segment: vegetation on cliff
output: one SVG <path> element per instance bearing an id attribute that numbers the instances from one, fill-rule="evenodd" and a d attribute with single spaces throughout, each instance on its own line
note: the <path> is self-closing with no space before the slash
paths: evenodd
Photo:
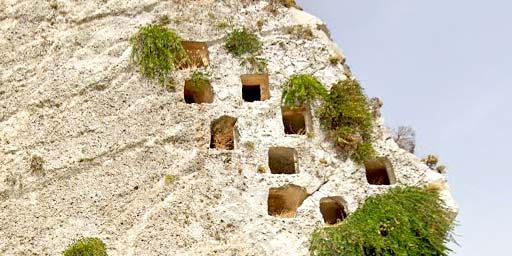
<path id="1" fill-rule="evenodd" d="M 392 189 L 386 193 L 368 198 L 364 204 L 342 222 L 335 226 L 317 229 L 312 235 L 312 240 L 310 250 L 311 255 L 321 256 L 326 255 L 374 256 L 419 255 L 445 256 L 451 251 L 445 244 L 453 239 L 452 231 L 453 227 L 450 213 L 446 210 L 437 190 L 426 188 L 409 187 Z"/>
<path id="2" fill-rule="evenodd" d="M 362 163 L 366 160 L 374 157 L 375 152 L 371 143 L 372 138 L 373 118 L 369 106 L 368 100 L 357 80 L 347 79 L 334 84 L 331 89 L 329 94 L 325 97 L 324 103 L 319 110 L 319 115 L 322 126 L 326 129 L 334 133 L 335 140 L 335 144 L 339 146 L 346 152 L 350 154 L 353 160 L 357 163 Z"/>
<path id="3" fill-rule="evenodd" d="M 140 72 L 149 79 L 157 79 L 160 83 L 165 84 L 171 81 L 171 74 L 173 70 L 188 63 L 190 61 L 186 52 L 182 45 L 180 36 L 174 31 L 168 28 L 164 25 L 148 25 L 140 28 L 129 40 L 132 47 L 131 58 L 132 62 L 139 66 Z"/>
<path id="4" fill-rule="evenodd" d="M 262 49 L 262 43 L 256 34 L 252 32 L 245 28 L 241 29 L 236 29 L 229 34 L 227 38 L 225 43 L 225 47 L 229 52 L 238 57 L 239 57 L 245 54 L 255 54 Z"/>
<path id="5" fill-rule="evenodd" d="M 87 238 L 83 238 L 72 244 L 69 248 L 64 251 L 63 256 L 107 256 L 105 245 L 99 238 L 89 237 Z"/>
<path id="6" fill-rule="evenodd" d="M 313 100 L 318 99 L 323 99 L 327 97 L 328 93 L 324 86 L 314 77 L 306 74 L 300 75 L 292 75 L 288 81 L 284 84 L 283 88 L 282 98 L 282 102 L 285 106 L 292 107 L 298 107 L 304 104 L 310 104 Z"/>

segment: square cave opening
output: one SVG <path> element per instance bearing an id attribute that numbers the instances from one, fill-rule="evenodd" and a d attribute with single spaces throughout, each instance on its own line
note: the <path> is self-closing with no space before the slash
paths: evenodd
<path id="1" fill-rule="evenodd" d="M 190 60 L 190 63 L 182 66 L 181 68 L 198 67 L 202 67 L 210 65 L 209 64 L 209 53 L 208 46 L 205 42 L 189 41 L 182 41 L 182 45 L 186 52 Z"/>
<path id="2" fill-rule="evenodd" d="M 309 108 L 305 106 L 296 107 L 292 107 L 282 106 L 281 108 L 282 118 L 284 129 L 285 134 L 291 134 L 304 135 L 310 130 L 310 115 Z"/>
<path id="3" fill-rule="evenodd" d="M 241 76 L 242 88 L 242 98 L 247 102 L 264 101 L 270 99 L 269 86 L 269 79 L 268 74 L 246 74 Z"/>
<path id="4" fill-rule="evenodd" d="M 272 174 L 293 174 L 298 173 L 298 152 L 294 148 L 282 147 L 270 147 L 268 151 L 268 165 L 270 170 Z"/>
<path id="5" fill-rule="evenodd" d="M 366 172 L 366 177 L 369 184 L 374 185 L 388 185 L 395 184 L 396 180 L 393 169 L 392 165 L 388 158 L 384 157 L 382 157 L 369 160 L 365 161 L 364 164 Z"/>
<path id="6" fill-rule="evenodd" d="M 234 150 L 235 146 L 235 126 L 237 119 L 233 117 L 229 116 L 223 116 L 211 122 L 210 133 L 211 131 L 210 148 L 215 149 Z"/>
<path id="7" fill-rule="evenodd" d="M 345 208 L 346 203 L 342 197 L 337 196 L 335 197 L 327 197 L 321 198 L 320 203 L 320 210 L 324 220 L 324 224 L 333 225 L 340 222 L 344 220 L 347 216 Z"/>
<path id="8" fill-rule="evenodd" d="M 271 216 L 283 218 L 295 218 L 297 209 L 301 206 L 305 199 L 309 196 L 305 188 L 292 184 L 291 184 L 280 187 L 274 188 L 269 188 L 268 202 L 267 200 L 268 214 Z"/>
<path id="9" fill-rule="evenodd" d="M 184 99 L 187 104 L 198 103 L 196 104 L 207 103 L 212 103 L 214 98 L 212 86 L 208 80 L 201 80 L 194 83 L 192 80 L 186 80 L 184 88 Z"/>

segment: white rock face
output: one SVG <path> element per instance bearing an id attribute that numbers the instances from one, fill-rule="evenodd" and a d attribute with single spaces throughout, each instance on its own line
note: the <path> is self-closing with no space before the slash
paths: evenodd
<path id="1" fill-rule="evenodd" d="M 0 255 L 60 255 L 70 243 L 83 236 L 99 236 L 106 244 L 110 255 L 308 255 L 310 233 L 324 224 L 318 203 L 323 196 L 343 196 L 349 213 L 356 210 L 368 196 L 386 191 L 390 186 L 438 183 L 444 188 L 443 196 L 453 213 L 457 211 L 444 176 L 432 172 L 413 155 L 398 148 L 383 125 L 383 120 L 377 121 L 375 146 L 381 156 L 386 156 L 392 162 L 397 184 L 389 186 L 368 185 L 365 175 L 365 168 L 343 159 L 324 136 L 317 118 L 313 116 L 313 136 L 285 135 L 280 108 L 282 84 L 294 73 L 311 73 L 327 86 L 347 76 L 343 64 L 330 65 L 329 56 L 342 53 L 320 27 L 322 21 L 302 11 L 280 7 L 275 15 L 265 10 L 268 3 L 264 1 L 244 6 L 240 1 L 186 1 L 122 0 L 55 1 L 57 7 L 47 0 L 1 0 L 0 9 Z M 169 25 L 185 39 L 208 42 L 210 54 L 209 71 L 215 96 L 213 104 L 186 104 L 183 98 L 183 87 L 192 70 L 176 71 L 177 92 L 169 92 L 157 83 L 144 79 L 130 63 L 128 38 L 141 26 L 157 21 L 163 15 L 168 15 L 172 21 Z M 247 104 L 242 98 L 240 75 L 248 71 L 223 48 L 223 39 L 232 28 L 220 29 L 217 24 L 224 21 L 239 27 L 255 28 L 259 20 L 265 23 L 258 35 L 265 45 L 261 55 L 268 60 L 271 99 Z M 310 195 L 299 208 L 295 218 L 276 218 L 267 214 L 268 188 L 282 186 L 290 183 L 305 187 Z M 224 114 L 237 117 L 235 151 L 210 149 L 210 123 Z M 292 147 L 298 151 L 299 173 L 274 175 L 268 171 L 267 149 L 275 146 Z M 30 170 L 30 161 L 34 154 L 44 159 L 45 176 L 36 176 Z M 287 33 L 288 28 L 295 25 L 310 27 L 315 37 L 310 39 Z M 165 175 L 173 175 L 177 178 L 172 185 L 165 184 Z M 258 172 L 259 167 L 267 168 L 267 173 Z"/>

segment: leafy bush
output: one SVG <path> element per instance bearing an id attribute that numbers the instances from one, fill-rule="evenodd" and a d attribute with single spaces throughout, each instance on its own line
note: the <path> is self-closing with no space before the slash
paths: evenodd
<path id="1" fill-rule="evenodd" d="M 69 247 L 63 254 L 63 256 L 107 256 L 105 245 L 99 238 L 89 237 L 91 238 L 83 238 L 79 240 Z"/>
<path id="2" fill-rule="evenodd" d="M 310 250 L 311 255 L 321 256 L 326 255 L 373 256 L 418 255 L 445 256 L 451 251 L 444 243 L 453 240 L 452 229 L 452 220 L 450 214 L 444 207 L 436 189 L 410 187 L 390 189 L 387 193 L 371 197 L 357 210 L 337 226 L 322 228 L 317 229 L 312 235 L 312 240 Z"/>
<path id="3" fill-rule="evenodd" d="M 301 74 L 303 75 L 292 75 L 288 81 L 284 85 L 282 96 L 282 102 L 285 106 L 292 107 L 298 107 L 304 104 L 310 104 L 314 100 L 320 98 L 325 98 L 328 94 L 325 88 L 316 78 L 311 75 Z"/>
<path id="4" fill-rule="evenodd" d="M 373 117 L 369 109 L 368 100 L 357 80 L 347 79 L 334 84 L 319 111 L 319 115 L 322 126 L 326 129 L 334 132 L 336 140 L 335 143 L 347 152 L 352 153 L 352 159 L 357 163 L 362 163 L 367 159 L 373 158 L 375 153 L 371 144 L 372 137 Z"/>
<path id="5" fill-rule="evenodd" d="M 238 57 L 248 53 L 253 54 L 257 53 L 262 48 L 262 44 L 255 33 L 251 32 L 248 29 L 244 28 L 240 30 L 236 29 L 230 33 L 227 38 L 225 43 L 225 47 L 229 52 Z"/>
<path id="6" fill-rule="evenodd" d="M 190 62 L 187 54 L 181 43 L 181 39 L 176 32 L 163 25 L 150 25 L 142 27 L 129 40 L 132 47 L 131 58 L 132 62 L 138 65 L 141 73 L 151 79 L 158 79 L 159 82 L 163 84 L 170 81 L 170 77 L 171 73 L 174 69 Z"/>

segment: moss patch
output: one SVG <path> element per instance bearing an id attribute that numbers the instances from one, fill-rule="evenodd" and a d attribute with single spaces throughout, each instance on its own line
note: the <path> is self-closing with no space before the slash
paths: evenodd
<path id="1" fill-rule="evenodd" d="M 372 137 L 371 135 L 373 126 L 373 117 L 370 111 L 368 100 L 357 80 L 347 79 L 334 84 L 319 111 L 320 119 L 323 127 L 328 130 L 333 131 L 335 135 L 335 143 L 351 155 L 353 160 L 357 163 L 361 164 L 365 160 L 373 158 L 375 153 L 371 143 Z"/>
<path id="2" fill-rule="evenodd" d="M 140 72 L 149 79 L 156 79 L 164 85 L 172 81 L 171 76 L 172 71 L 177 67 L 187 64 L 189 61 L 187 54 L 181 43 L 181 39 L 177 33 L 163 25 L 157 24 L 159 25 L 150 25 L 142 27 L 129 40 L 132 47 L 131 58 L 132 62 L 139 66 Z"/>
<path id="3" fill-rule="evenodd" d="M 312 241 L 310 249 L 311 255 L 319 255 L 381 256 L 414 255 L 446 256 L 451 251 L 445 244 L 453 239 L 452 231 L 453 227 L 449 212 L 445 209 L 437 191 L 421 188 L 412 187 L 408 188 L 395 188 L 384 194 L 368 198 L 364 205 L 337 226 L 317 229 L 312 235 Z"/>
<path id="4" fill-rule="evenodd" d="M 107 256 L 105 245 L 99 238 L 89 237 L 91 238 L 83 238 L 79 240 L 70 246 L 63 254 L 63 256 Z"/>

